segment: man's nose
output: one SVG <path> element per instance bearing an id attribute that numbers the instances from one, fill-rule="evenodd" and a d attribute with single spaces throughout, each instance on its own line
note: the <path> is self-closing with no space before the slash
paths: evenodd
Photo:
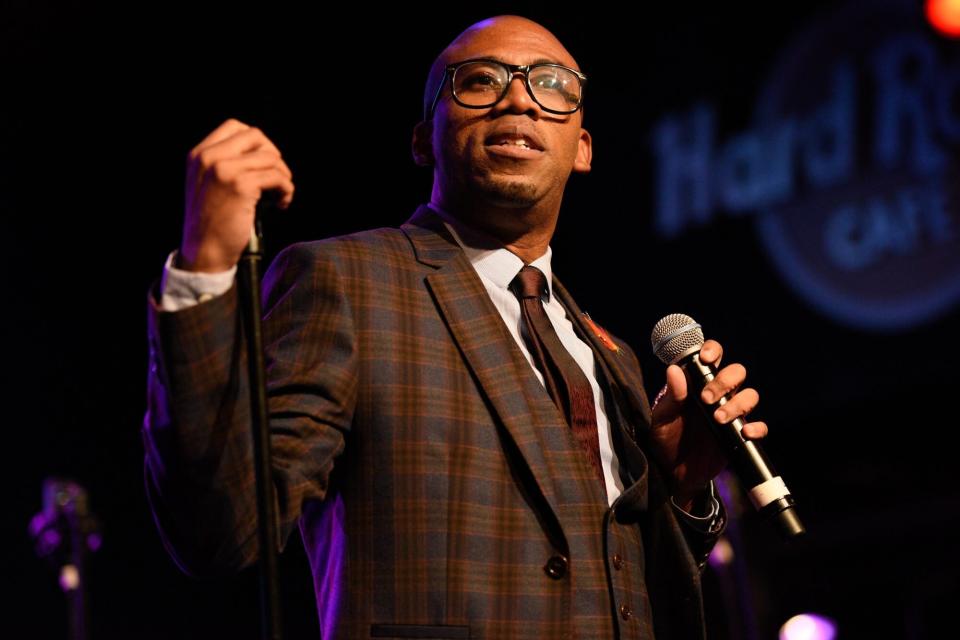
<path id="1" fill-rule="evenodd" d="M 507 92 L 501 100 L 493 106 L 493 110 L 498 111 L 507 111 L 515 113 L 529 113 L 535 117 L 539 117 L 541 111 L 539 106 L 527 90 L 526 79 L 521 73 L 516 73 L 509 83 Z"/>

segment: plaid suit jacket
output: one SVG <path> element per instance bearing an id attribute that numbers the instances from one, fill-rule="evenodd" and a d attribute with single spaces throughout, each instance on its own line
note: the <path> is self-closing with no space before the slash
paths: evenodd
<path id="1" fill-rule="evenodd" d="M 595 348 L 617 450 L 630 484 L 611 508 L 564 420 L 508 332 L 471 264 L 433 211 L 424 205 L 400 228 L 379 229 L 286 247 L 265 274 L 262 296 L 271 435 L 281 547 L 298 524 L 311 562 L 323 638 L 702 638 L 704 630 L 699 571 L 714 539 L 684 529 L 672 512 L 661 475 L 642 452 L 651 414 L 637 359 L 629 346 L 615 338 L 620 354 L 605 346 L 587 326 L 572 297 L 555 277 L 554 290 L 580 334 Z M 148 297 L 150 362 L 144 431 L 146 490 L 165 546 L 184 571 L 194 575 L 229 574 L 256 561 L 256 517 L 244 348 L 235 286 L 224 295 L 172 314 L 159 309 L 155 282 Z"/>

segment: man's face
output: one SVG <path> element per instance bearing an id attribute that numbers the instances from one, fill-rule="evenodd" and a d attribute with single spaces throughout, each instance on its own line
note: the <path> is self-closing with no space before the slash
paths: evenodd
<path id="1" fill-rule="evenodd" d="M 435 181 L 445 201 L 456 203 L 466 198 L 505 208 L 529 208 L 539 204 L 558 206 L 571 171 L 589 172 L 590 136 L 581 128 L 582 112 L 564 115 L 549 113 L 537 104 L 527 90 L 522 74 L 516 74 L 511 81 L 507 95 L 490 108 L 474 109 L 461 106 L 451 97 L 450 78 L 446 79 L 433 116 L 432 144 L 435 166 Z M 445 62 L 450 63 L 475 58 L 492 58 L 511 64 L 528 64 L 547 61 L 578 69 L 576 62 L 559 42 L 548 32 L 537 25 L 523 20 L 497 19 L 482 23 L 482 27 L 461 37 L 446 51 Z M 519 138 L 525 138 L 527 149 L 516 143 Z"/>

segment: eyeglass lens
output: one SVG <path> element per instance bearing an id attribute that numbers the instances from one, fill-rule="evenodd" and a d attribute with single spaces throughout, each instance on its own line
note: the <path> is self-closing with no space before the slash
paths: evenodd
<path id="1" fill-rule="evenodd" d="M 457 69 L 454 75 L 454 90 L 457 98 L 466 104 L 472 106 L 491 106 L 501 99 L 512 76 L 507 67 L 491 62 L 478 61 L 465 64 Z M 579 78 L 567 69 L 553 66 L 539 66 L 529 71 L 529 82 L 535 99 L 542 107 L 562 112 L 570 112 L 576 109 L 580 101 L 581 89 Z"/>

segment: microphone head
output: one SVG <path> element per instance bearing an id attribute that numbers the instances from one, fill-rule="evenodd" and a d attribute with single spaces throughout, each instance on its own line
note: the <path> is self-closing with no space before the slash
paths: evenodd
<path id="1" fill-rule="evenodd" d="M 704 342 L 701 326 L 690 317 L 684 314 L 670 314 L 658 321 L 653 329 L 651 336 L 651 342 L 655 355 L 666 365 L 674 364 L 686 356 L 699 351 Z"/>

